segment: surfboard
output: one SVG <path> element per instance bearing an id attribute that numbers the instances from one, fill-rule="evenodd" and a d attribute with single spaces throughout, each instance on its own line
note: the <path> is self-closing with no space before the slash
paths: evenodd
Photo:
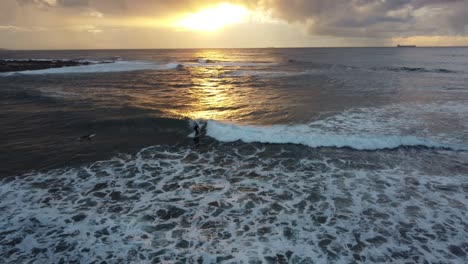
<path id="1" fill-rule="evenodd" d="M 198 138 L 202 137 L 207 134 L 206 133 L 207 122 L 198 120 L 192 120 L 191 119 L 190 124 L 192 128 L 196 125 L 198 125 L 200 133 L 196 134 L 195 132 L 190 133 L 188 136 L 190 138 Z"/>

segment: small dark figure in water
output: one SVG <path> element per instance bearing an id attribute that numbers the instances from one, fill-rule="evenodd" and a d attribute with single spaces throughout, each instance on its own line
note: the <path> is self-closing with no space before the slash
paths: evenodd
<path id="1" fill-rule="evenodd" d="M 88 134 L 90 135 L 86 135 L 79 138 L 79 140 L 91 140 L 94 136 L 95 138 L 96 134 Z"/>
<path id="2" fill-rule="evenodd" d="M 195 124 L 194 128 L 193 128 L 195 132 L 195 136 L 199 136 L 200 132 L 200 126 L 199 128 L 198 124 Z"/>

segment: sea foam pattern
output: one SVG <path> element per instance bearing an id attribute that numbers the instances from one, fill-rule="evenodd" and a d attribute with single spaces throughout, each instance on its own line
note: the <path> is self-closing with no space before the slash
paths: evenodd
<path id="1" fill-rule="evenodd" d="M 307 147 L 252 144 L 225 144 L 214 143 L 212 147 L 202 148 L 157 146 L 144 149 L 135 156 L 123 156 L 75 169 L 61 169 L 19 177 L 5 181 L 0 185 L 0 206 L 2 214 L 0 221 L 0 263 L 56 263 L 61 262 L 106 263 L 183 263 L 187 261 L 207 263 L 221 262 L 232 263 L 353 263 L 358 262 L 381 263 L 466 263 L 468 250 L 467 208 L 468 204 L 468 172 L 467 155 L 448 151 L 418 151 L 418 158 L 404 159 L 408 155 L 415 155 L 411 151 L 363 152 L 358 155 L 338 150 L 311 152 Z M 432 168 L 423 161 L 430 158 L 440 163 Z M 444 176 L 440 173 L 450 172 L 451 176 Z"/>

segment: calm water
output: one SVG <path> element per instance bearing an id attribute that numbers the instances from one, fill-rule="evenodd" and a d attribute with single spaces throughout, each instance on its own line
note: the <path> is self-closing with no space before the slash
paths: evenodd
<path id="1" fill-rule="evenodd" d="M 76 59 L 107 63 L 76 67 L 0 74 L 0 175 L 4 179 L 0 186 L 0 262 L 62 263 L 155 263 L 159 262 L 294 263 L 467 263 L 468 255 L 468 48 L 358 48 L 354 49 L 273 49 L 48 51 L 0 52 L 0 59 Z M 203 137 L 194 140 L 191 125 L 195 120 L 206 129 Z M 77 139 L 86 134 L 97 134 L 91 141 Z"/>

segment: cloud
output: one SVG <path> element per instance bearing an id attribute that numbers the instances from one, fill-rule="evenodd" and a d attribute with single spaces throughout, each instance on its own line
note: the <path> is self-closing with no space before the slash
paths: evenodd
<path id="1" fill-rule="evenodd" d="M 282 19 L 291 23 L 300 23 L 306 25 L 309 34 L 339 36 L 389 37 L 397 35 L 408 35 L 420 33 L 435 35 L 442 33 L 441 31 L 451 32 L 453 34 L 466 34 L 466 27 L 468 19 L 468 2 L 464 0 L 353 0 L 346 1 L 338 0 L 328 0 L 324 1 L 314 0 L 261 0 L 257 2 L 260 8 L 269 12 L 274 16 Z M 434 25 L 442 26 L 438 30 Z"/>
<path id="2" fill-rule="evenodd" d="M 24 5 L 35 5 L 41 7 L 85 7 L 89 5 L 89 0 L 17 0 L 18 3 Z"/>
<path id="3" fill-rule="evenodd" d="M 97 18 L 110 17 L 114 19 L 150 17 L 155 19 L 185 12 L 191 12 L 209 5 L 226 2 L 244 5 L 252 9 L 269 14 L 272 18 L 284 21 L 291 24 L 298 24 L 303 26 L 308 34 L 339 37 L 385 38 L 414 36 L 419 35 L 468 35 L 468 1 L 463 0 L 308 0 L 16 0 L 23 6 L 31 6 L 50 11 L 74 13 L 81 15 L 93 16 Z"/>
<path id="4" fill-rule="evenodd" d="M 227 1 L 215 0 L 17 0 L 18 3 L 22 5 L 28 5 L 37 7 L 39 8 L 58 9 L 91 9 L 106 15 L 137 16 L 145 16 L 194 10 L 201 7 Z"/>

